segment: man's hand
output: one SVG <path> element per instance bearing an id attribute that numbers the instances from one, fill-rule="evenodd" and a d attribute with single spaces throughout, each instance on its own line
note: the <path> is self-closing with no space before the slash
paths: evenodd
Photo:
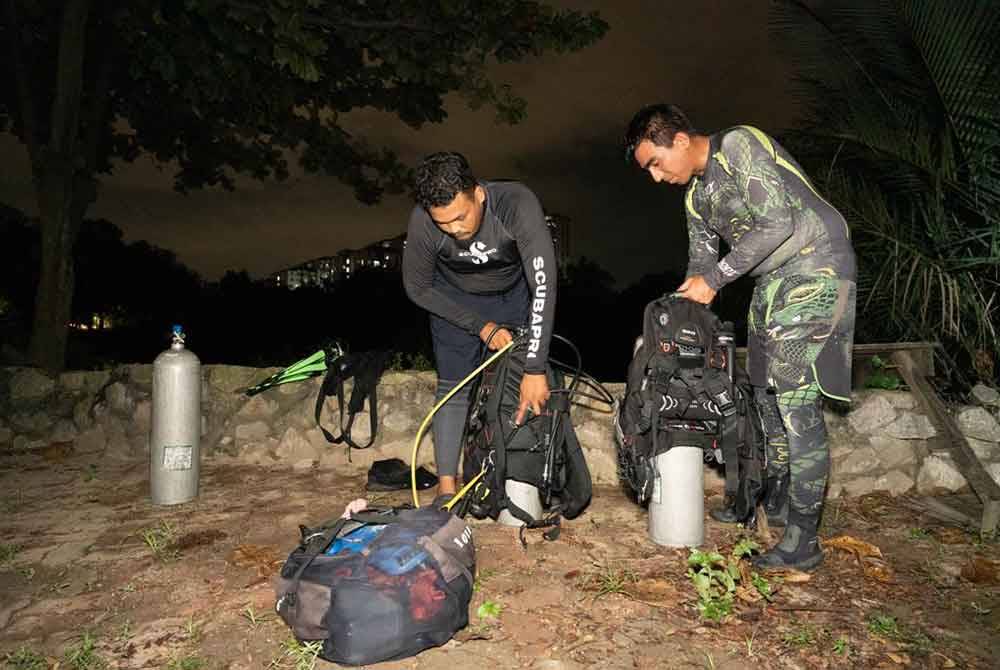
<path id="1" fill-rule="evenodd" d="M 693 301 L 707 305 L 711 303 L 718 292 L 711 288 L 704 279 L 702 275 L 695 275 L 688 278 L 680 285 L 676 291 L 686 298 Z"/>
<path id="2" fill-rule="evenodd" d="M 533 374 L 524 373 L 520 387 L 520 402 L 515 418 L 515 424 L 521 425 L 529 405 L 536 416 L 541 414 L 544 406 L 550 396 L 546 375 L 542 373 Z"/>
<path id="3" fill-rule="evenodd" d="M 512 341 L 512 336 L 508 330 L 503 328 L 498 328 L 497 324 L 493 322 L 487 322 L 481 330 L 479 334 L 482 341 L 487 344 L 489 349 L 495 351 L 501 349 Z M 494 332 L 496 329 L 496 334 L 491 337 Z"/>

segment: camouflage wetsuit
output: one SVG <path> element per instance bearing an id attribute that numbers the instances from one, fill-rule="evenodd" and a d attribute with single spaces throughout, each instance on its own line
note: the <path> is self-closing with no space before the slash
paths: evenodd
<path id="1" fill-rule="evenodd" d="M 791 468 L 790 502 L 793 508 L 806 515 L 819 513 L 829 470 L 829 455 L 822 409 L 822 395 L 849 401 L 855 304 L 855 259 L 846 222 L 837 210 L 819 195 L 797 163 L 778 143 L 757 128 L 742 125 L 711 136 L 709 158 L 704 173 L 690 182 L 685 197 L 690 243 L 687 276 L 700 275 L 716 290 L 745 273 L 757 277 L 748 320 L 748 369 L 767 424 L 769 452 L 768 476 L 779 477 Z M 719 238 L 729 245 L 729 252 L 719 261 Z"/>

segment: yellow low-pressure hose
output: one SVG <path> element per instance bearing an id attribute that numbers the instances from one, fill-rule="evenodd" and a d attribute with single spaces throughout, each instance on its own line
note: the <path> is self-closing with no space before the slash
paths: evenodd
<path id="1" fill-rule="evenodd" d="M 411 462 L 411 486 L 414 506 L 420 508 L 416 479 L 418 450 L 423 434 L 436 412 L 457 392 L 514 345 L 515 340 L 513 340 L 500 349 L 466 377 L 434 405 L 418 429 L 413 446 Z M 479 475 L 465 485 L 444 507 L 450 510 L 452 505 L 460 499 L 482 475 L 482 470 Z"/>

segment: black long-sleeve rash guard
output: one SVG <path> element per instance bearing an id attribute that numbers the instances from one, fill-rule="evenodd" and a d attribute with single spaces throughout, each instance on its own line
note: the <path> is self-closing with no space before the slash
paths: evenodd
<path id="1" fill-rule="evenodd" d="M 452 285 L 471 294 L 493 294 L 505 292 L 515 286 L 523 272 L 532 294 L 526 372 L 543 373 L 547 361 L 556 301 L 557 269 L 552 241 L 539 200 L 528 188 L 517 182 L 479 182 L 487 193 L 482 224 L 473 239 L 460 241 L 446 234 L 436 225 L 423 207 L 417 205 L 411 213 L 403 259 L 403 280 L 407 294 L 416 304 L 477 336 L 489 320 L 458 304 L 433 286 L 435 272 Z"/>

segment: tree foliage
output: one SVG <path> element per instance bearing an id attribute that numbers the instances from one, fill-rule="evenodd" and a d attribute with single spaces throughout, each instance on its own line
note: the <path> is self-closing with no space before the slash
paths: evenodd
<path id="1" fill-rule="evenodd" d="M 403 188 L 406 173 L 393 152 L 369 138 L 352 135 L 345 122 L 347 112 L 368 108 L 390 113 L 413 127 L 444 120 L 446 95 L 457 92 L 473 106 L 492 105 L 501 121 L 516 122 L 525 116 L 525 104 L 507 84 L 495 82 L 490 75 L 492 65 L 539 54 L 580 49 L 600 38 L 608 27 L 597 15 L 557 9 L 533 0 L 462 1 L 363 0 L 1 0 L 0 43 L 6 51 L 0 61 L 0 130 L 12 131 L 26 146 L 32 165 L 42 223 L 42 269 L 32 351 L 41 364 L 58 368 L 73 286 L 71 254 L 80 221 L 97 195 L 97 176 L 111 171 L 114 159 L 133 160 L 144 152 L 177 168 L 174 185 L 181 190 L 209 186 L 233 187 L 236 173 L 262 179 L 287 177 L 290 160 L 349 184 L 362 202 L 375 202 L 385 191 Z"/>
<path id="2" fill-rule="evenodd" d="M 1000 17 L 1000 6 L 991 0 L 959 0 L 947 4 L 930 0 L 897 0 L 875 3 L 858 0 L 821 4 L 799 0 L 783 0 L 774 6 L 771 25 L 797 66 L 808 119 L 804 130 L 791 138 L 797 152 L 849 220 L 859 258 L 859 330 L 870 339 L 920 339 L 943 342 L 952 373 L 973 367 L 982 378 L 993 377 L 1000 352 L 997 329 L 1000 310 Z"/>

